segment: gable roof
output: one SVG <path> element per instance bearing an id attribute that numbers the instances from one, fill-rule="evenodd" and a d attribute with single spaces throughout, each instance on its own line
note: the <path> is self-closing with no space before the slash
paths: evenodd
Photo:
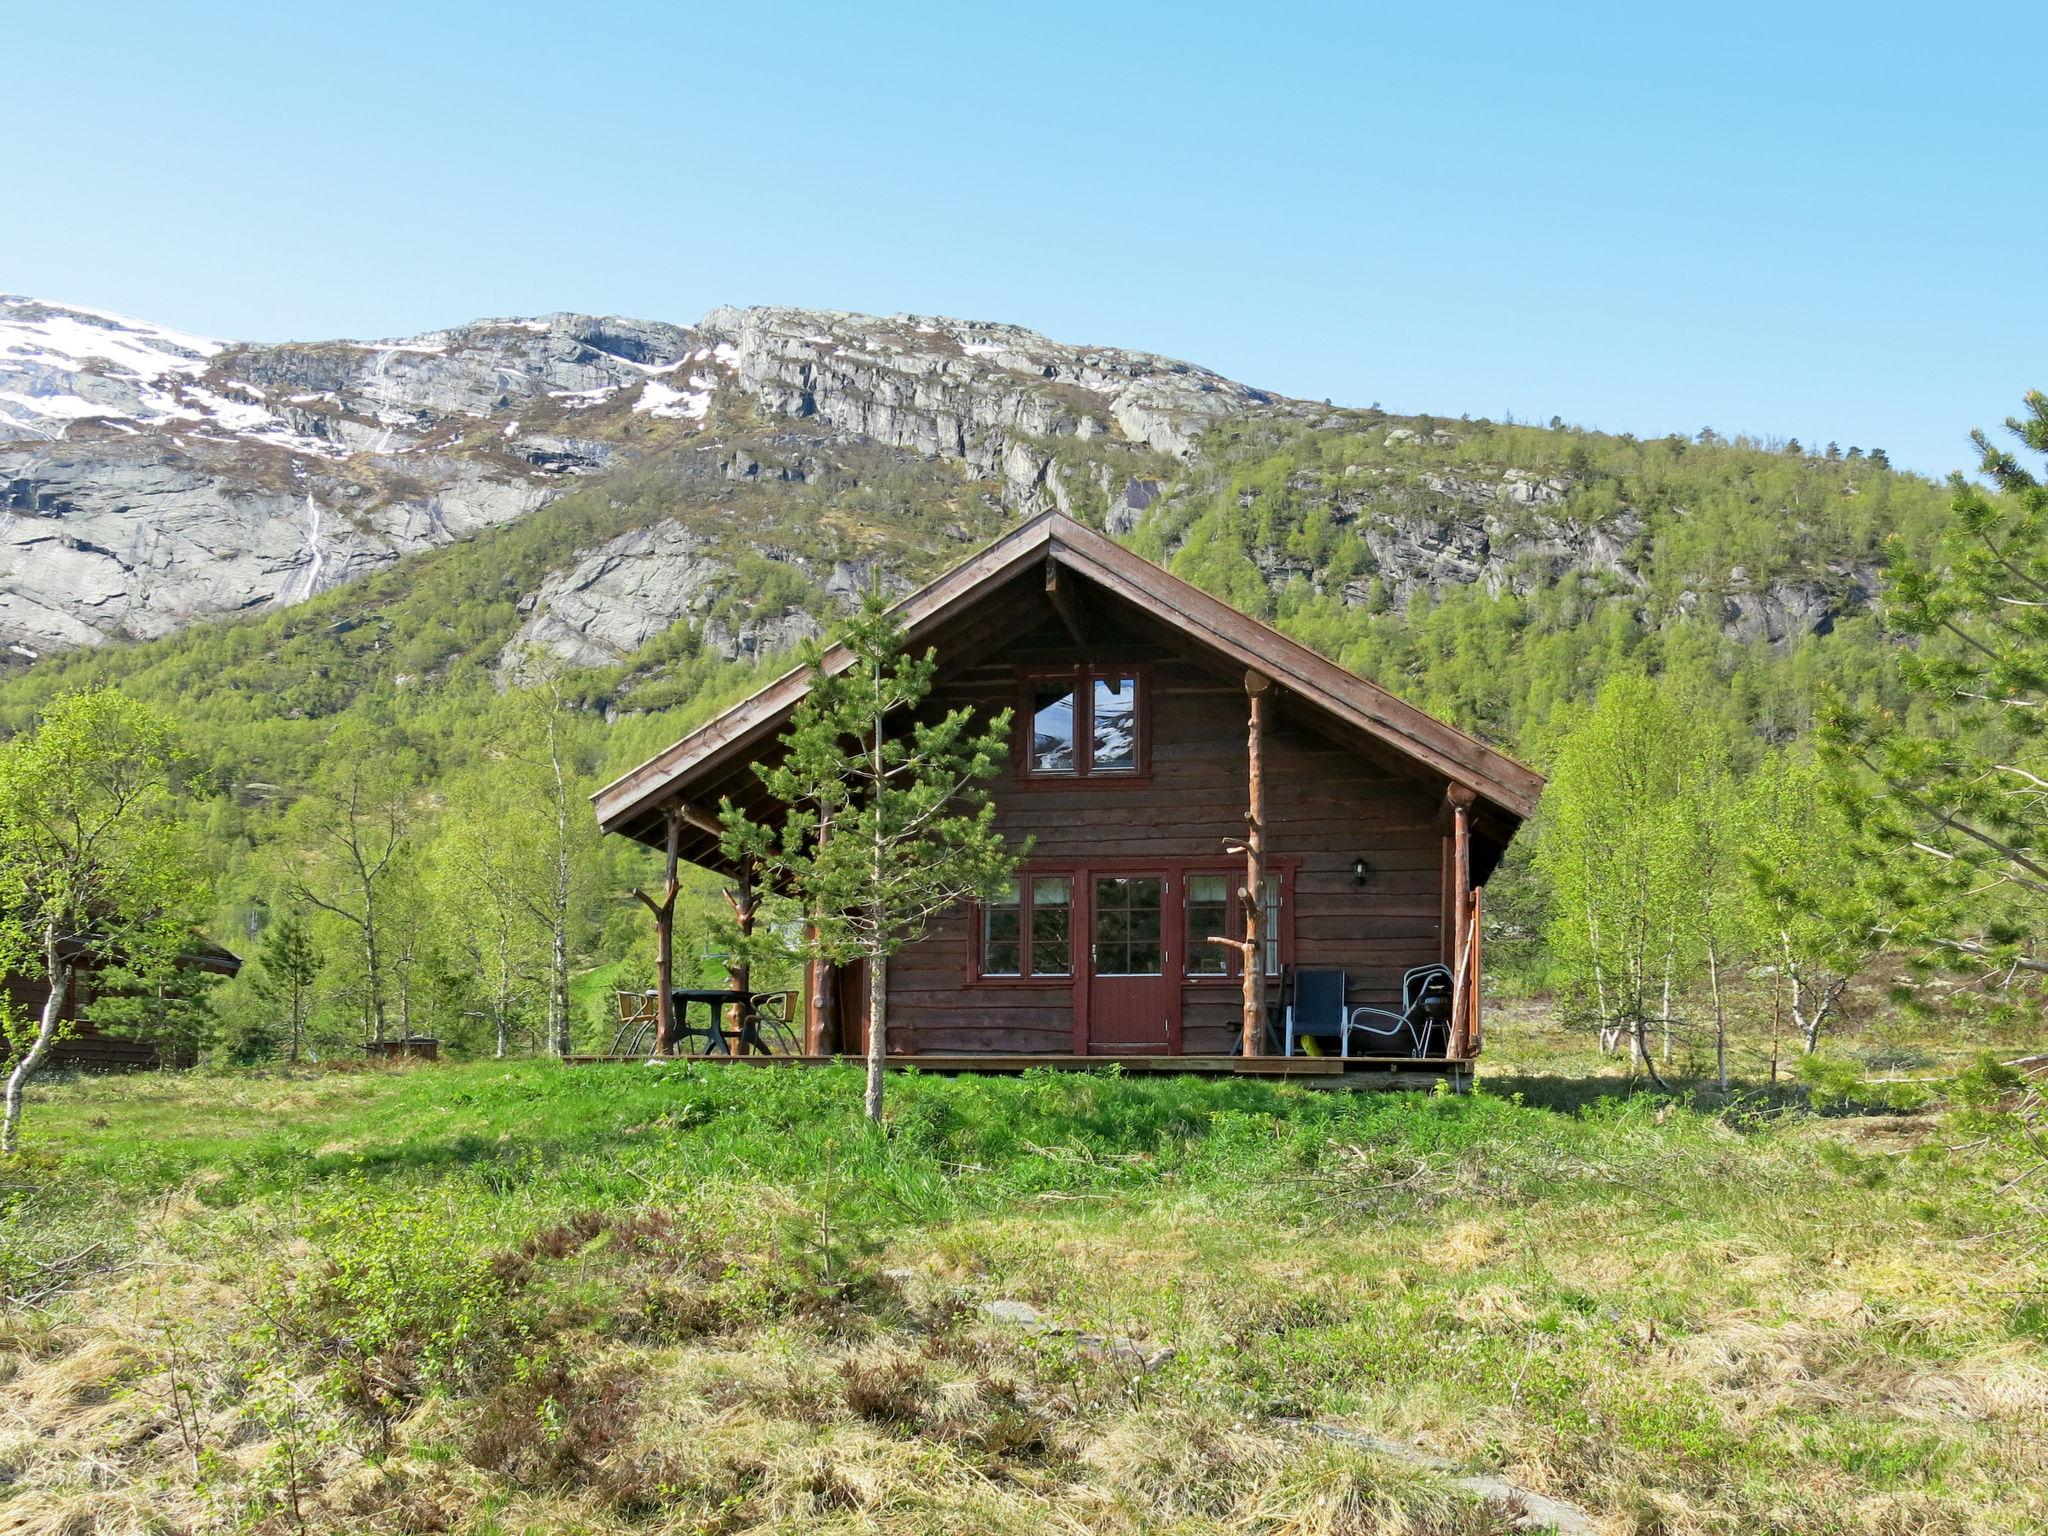
<path id="1" fill-rule="evenodd" d="M 1048 512 L 1008 533 L 893 607 L 907 641 L 916 644 L 945 622 L 1037 562 L 1051 562 L 1152 615 L 1203 648 L 1268 677 L 1312 705 L 1450 781 L 1467 786 L 1517 823 L 1532 813 L 1544 782 L 1535 771 L 1471 735 L 1437 719 L 1169 573 L 1060 512 Z M 798 666 L 592 795 L 601 828 L 637 835 L 656 807 L 756 752 L 779 734 L 808 689 L 809 671 Z M 851 661 L 843 646 L 826 650 L 825 665 L 835 672 Z"/>

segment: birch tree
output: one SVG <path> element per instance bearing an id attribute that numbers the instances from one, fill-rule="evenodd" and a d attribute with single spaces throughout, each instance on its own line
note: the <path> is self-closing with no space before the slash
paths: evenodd
<path id="1" fill-rule="evenodd" d="M 1850 987 L 1881 946 L 1882 927 L 1869 895 L 1853 829 L 1830 794 L 1825 771 L 1787 749 L 1771 753 L 1748 780 L 1742 810 L 1743 864 L 1755 941 L 1760 954 L 1768 958 L 1776 982 L 1787 990 L 1785 1000 L 1804 1052 L 1812 1055 Z"/>
<path id="2" fill-rule="evenodd" d="M 293 809 L 286 831 L 290 847 L 284 879 L 295 896 L 353 931 L 362 964 L 362 1005 L 366 1035 L 374 1042 L 385 1039 L 391 985 L 388 925 L 411 847 L 417 788 L 404 755 L 391 741 L 366 733 L 337 738 L 329 769 Z"/>
<path id="3" fill-rule="evenodd" d="M 1550 940 L 1580 1009 L 1593 1017 L 1606 1049 L 1624 1039 L 1652 1079 L 1662 1083 L 1648 1040 L 1651 1023 L 1669 1015 L 1669 994 L 1692 917 L 1693 898 L 1686 891 L 1685 838 L 1674 812 L 1687 761 L 1683 714 L 1656 683 L 1641 674 L 1623 674 L 1604 686 L 1582 724 L 1563 741 L 1546 793 L 1537 861 L 1553 885 Z"/>
<path id="4" fill-rule="evenodd" d="M 25 1088 L 65 1031 L 83 970 L 119 970 L 131 986 L 147 990 L 174 968 L 205 900 L 205 880 L 173 817 L 172 779 L 181 759 L 168 719 L 152 709 L 105 689 L 67 694 L 52 703 L 35 729 L 0 748 L 0 968 L 46 982 L 47 998 L 35 1021 L 7 1019 L 14 1056 L 0 1119 L 0 1153 L 16 1151 Z"/>
<path id="5" fill-rule="evenodd" d="M 1019 861 L 998 833 L 986 784 L 1000 772 L 1012 717 L 1007 709 L 980 724 L 965 706 L 934 717 L 924 706 L 936 668 L 935 655 L 905 655 L 901 632 L 881 601 L 871 596 L 838 637 L 843 656 L 810 649 L 811 686 L 783 735 L 780 761 L 755 765 L 761 782 L 784 813 L 779 824 L 754 822 L 728 801 L 722 808 L 724 851 L 737 862 L 751 863 L 763 885 L 795 910 L 811 953 L 835 963 L 865 962 L 868 992 L 866 1115 L 880 1121 L 887 1042 L 887 974 L 889 958 L 922 935 L 934 918 L 970 899 L 991 897 L 1008 885 Z"/>

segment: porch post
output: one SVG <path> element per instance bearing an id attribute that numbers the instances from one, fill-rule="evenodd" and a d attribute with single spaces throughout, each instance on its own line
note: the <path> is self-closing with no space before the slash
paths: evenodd
<path id="1" fill-rule="evenodd" d="M 1474 1001 L 1469 951 L 1473 940 L 1470 870 L 1470 811 L 1477 795 L 1469 786 L 1453 783 L 1446 792 L 1453 816 L 1452 893 L 1453 1014 L 1449 1054 L 1452 1060 L 1462 1060 L 1469 1056 L 1471 1019 Z"/>
<path id="2" fill-rule="evenodd" d="M 675 1023 L 673 994 L 673 916 L 680 890 L 679 851 L 684 819 L 684 806 L 673 801 L 662 810 L 665 823 L 665 872 L 659 900 L 636 887 L 632 893 L 652 912 L 656 926 L 656 1024 L 655 1055 L 670 1056 L 675 1046 Z"/>
<path id="3" fill-rule="evenodd" d="M 806 966 L 805 1031 L 805 1050 L 808 1055 L 828 1056 L 838 1054 L 843 1044 L 837 1013 L 838 978 L 836 966 L 820 958 L 808 961 Z"/>
<path id="4" fill-rule="evenodd" d="M 1246 671 L 1245 684 L 1248 697 L 1248 793 L 1245 884 L 1239 895 L 1244 919 L 1244 940 L 1242 954 L 1242 1027 L 1241 1054 L 1247 1058 L 1263 1054 L 1265 1038 L 1265 1006 L 1263 920 L 1265 809 L 1263 777 L 1263 744 L 1270 679 L 1254 671 Z"/>

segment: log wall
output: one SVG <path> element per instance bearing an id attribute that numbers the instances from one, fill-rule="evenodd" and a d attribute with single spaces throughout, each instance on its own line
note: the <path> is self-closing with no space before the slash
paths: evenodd
<path id="1" fill-rule="evenodd" d="M 1243 839 L 1246 804 L 1246 692 L 1242 673 L 1199 665 L 1097 610 L 1088 615 L 1086 653 L 1048 606 L 1039 623 L 1022 625 L 1001 653 L 957 672 L 942 668 L 938 703 L 1014 710 L 1013 742 L 1028 736 L 1023 679 L 1033 671 L 1078 664 L 1140 663 L 1148 674 L 1141 707 L 1149 709 L 1149 772 L 1137 778 L 1050 781 L 1025 777 L 1020 753 L 993 791 L 1001 827 L 1014 843 L 1032 837 L 1031 865 L 1047 870 L 1198 860 L 1242 880 L 1243 856 L 1226 850 Z M 1351 1002 L 1397 1006 L 1402 971 L 1444 957 L 1446 859 L 1441 788 L 1401 775 L 1291 718 L 1285 693 L 1277 693 L 1266 743 L 1267 856 L 1290 886 L 1281 921 L 1282 955 L 1295 965 L 1345 969 Z M 1065 981 L 980 981 L 974 974 L 973 913 L 950 915 L 892 961 L 890 971 L 891 1051 L 1061 1053 L 1075 1051 L 1075 986 Z M 1235 1045 L 1243 1001 L 1238 979 L 1218 976 L 1180 986 L 1180 1052 L 1225 1053 Z M 1354 881 L 1353 862 L 1363 856 L 1372 871 L 1363 888 Z M 1076 963 L 1087 935 L 1076 932 Z M 1175 964 L 1186 944 L 1176 936 Z"/>

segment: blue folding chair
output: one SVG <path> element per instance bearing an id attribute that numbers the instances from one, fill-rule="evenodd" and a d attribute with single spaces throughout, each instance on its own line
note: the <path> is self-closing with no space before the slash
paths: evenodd
<path id="1" fill-rule="evenodd" d="M 1334 1040 L 1343 1055 L 1348 1026 L 1345 1004 L 1347 974 L 1341 970 L 1304 970 L 1293 974 L 1292 999 L 1284 1009 L 1284 1055 L 1293 1056 L 1296 1041 L 1312 1038 Z"/>

